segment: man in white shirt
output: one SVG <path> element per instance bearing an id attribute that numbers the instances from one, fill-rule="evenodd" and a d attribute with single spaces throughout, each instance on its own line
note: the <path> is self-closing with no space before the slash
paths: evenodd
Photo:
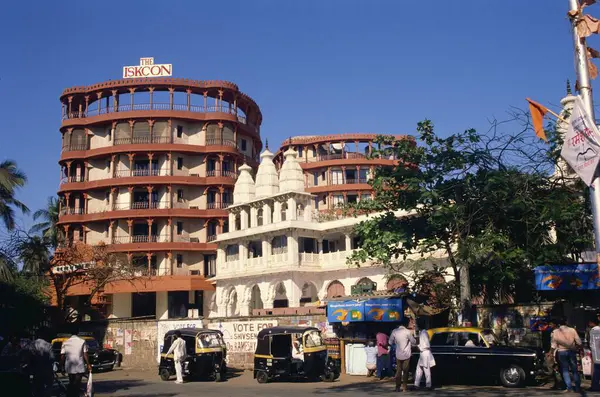
<path id="1" fill-rule="evenodd" d="M 61 347 L 61 362 L 65 372 L 68 374 L 69 380 L 69 386 L 67 392 L 67 397 L 79 397 L 81 388 L 82 375 L 87 371 L 91 373 L 91 367 L 88 356 L 88 349 L 84 339 L 81 338 L 76 335 L 72 335 L 69 339 L 64 342 Z"/>
<path id="2" fill-rule="evenodd" d="M 424 321 L 419 321 L 419 327 L 420 331 L 419 336 L 419 342 L 418 346 L 420 351 L 420 355 L 416 370 L 415 379 L 415 387 L 420 388 L 422 378 L 425 374 L 426 388 L 431 390 L 432 386 L 431 375 L 431 367 L 436 366 L 435 360 L 431 352 L 429 336 L 425 327 Z"/>
<path id="3" fill-rule="evenodd" d="M 389 344 L 396 346 L 395 350 L 397 367 L 395 378 L 396 384 L 396 391 L 398 392 L 402 387 L 402 391 L 406 392 L 408 387 L 408 375 L 410 359 L 412 354 L 412 345 L 417 344 L 412 334 L 412 331 L 406 328 L 407 323 L 408 325 L 407 319 L 403 318 L 400 323 L 400 326 L 391 333 L 389 341 Z"/>
<path id="4" fill-rule="evenodd" d="M 593 334 L 596 335 L 600 332 L 600 313 L 595 318 L 589 321 L 589 325 L 591 328 L 589 335 L 589 342 L 590 348 L 592 355 L 592 360 L 593 364 L 592 369 L 592 379 L 590 389 L 587 391 L 593 391 L 595 392 L 600 391 L 600 364 L 595 364 L 599 359 L 600 351 L 598 351 L 599 346 L 595 343 L 596 339 L 592 337 Z"/>
<path id="5" fill-rule="evenodd" d="M 177 379 L 175 383 L 179 384 L 183 384 L 183 369 L 182 365 L 186 358 L 187 354 L 186 348 L 186 344 L 185 340 L 181 336 L 181 332 L 177 330 L 174 334 L 176 338 L 172 343 L 167 353 L 167 356 L 172 353 L 174 354 L 174 362 L 176 374 Z"/>

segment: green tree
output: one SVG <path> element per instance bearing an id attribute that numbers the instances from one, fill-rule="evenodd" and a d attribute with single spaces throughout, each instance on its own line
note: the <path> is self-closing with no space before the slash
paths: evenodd
<path id="1" fill-rule="evenodd" d="M 38 210 L 33 215 L 33 219 L 36 220 L 40 219 L 41 222 L 34 224 L 30 230 L 30 233 L 37 233 L 41 232 L 43 237 L 49 240 L 54 248 L 57 246 L 58 238 L 58 231 L 57 226 L 59 215 L 59 203 L 58 198 L 54 196 L 49 196 L 47 202 L 46 207 Z"/>
<path id="2" fill-rule="evenodd" d="M 42 276 L 49 270 L 50 264 L 50 251 L 51 243 L 43 237 L 37 236 L 28 236 L 17 244 L 17 250 L 18 256 L 22 264 L 22 272 L 31 275 Z"/>
<path id="3" fill-rule="evenodd" d="M 551 146 L 533 149 L 525 143 L 522 132 L 516 135 L 479 134 L 473 129 L 444 138 L 435 134 L 432 123 L 427 120 L 417 124 L 419 146 L 413 141 L 380 137 L 379 142 L 384 148 L 374 152 L 374 156 L 388 156 L 393 153 L 402 161 L 393 169 L 378 168 L 372 184 L 377 195 L 373 202 L 359 203 L 360 208 L 382 212 L 357 225 L 355 230 L 363 245 L 349 259 L 349 263 L 360 264 L 372 259 L 397 272 L 397 264 L 405 261 L 409 255 L 429 256 L 436 252 L 443 252 L 459 287 L 455 290 L 466 316 L 473 295 L 481 296 L 488 302 L 504 301 L 507 296 L 518 299 L 517 292 L 521 292 L 524 299 L 532 289 L 532 267 L 546 263 L 577 259 L 592 241 L 590 213 L 584 186 L 580 183 L 552 174 L 556 159 Z M 407 216 L 399 217 L 393 212 L 399 209 L 407 210 Z"/>
<path id="4" fill-rule="evenodd" d="M 27 180 L 25 173 L 18 169 L 16 163 L 10 160 L 7 160 L 0 163 L 0 216 L 7 230 L 13 230 L 15 226 L 15 208 L 24 213 L 28 213 L 29 209 L 21 202 L 15 198 L 16 192 L 18 189 L 24 186 Z"/>

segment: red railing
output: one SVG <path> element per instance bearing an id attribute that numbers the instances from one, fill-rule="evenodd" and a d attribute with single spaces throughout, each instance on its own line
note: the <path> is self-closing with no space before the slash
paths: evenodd
<path id="1" fill-rule="evenodd" d="M 72 151 L 82 151 L 90 149 L 87 143 L 84 144 L 72 144 L 63 146 L 62 149 L 63 152 Z"/>
<path id="2" fill-rule="evenodd" d="M 223 209 L 227 208 L 233 204 L 229 202 L 210 202 L 208 203 L 207 204 L 207 208 L 210 209 Z"/>
<path id="3" fill-rule="evenodd" d="M 63 177 L 60 182 L 62 184 L 66 183 L 83 182 L 87 181 L 87 179 L 85 176 L 81 175 L 77 176 Z"/>
<path id="4" fill-rule="evenodd" d="M 231 178 L 235 179 L 236 176 L 234 171 L 222 170 L 210 170 L 206 172 L 206 176 L 209 177 L 224 177 Z"/>

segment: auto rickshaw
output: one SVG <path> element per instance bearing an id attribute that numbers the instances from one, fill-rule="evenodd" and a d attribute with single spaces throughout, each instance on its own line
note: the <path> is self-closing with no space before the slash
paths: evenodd
<path id="1" fill-rule="evenodd" d="M 186 341 L 187 356 L 183 364 L 183 374 L 194 378 L 213 379 L 218 382 L 226 378 L 227 369 L 225 360 L 226 356 L 226 346 L 221 332 L 217 330 L 186 328 L 178 329 L 181 333 L 181 337 Z M 166 355 L 175 337 L 175 330 L 171 330 L 165 334 L 159 367 L 159 374 L 162 380 L 166 381 L 176 374 L 175 369 L 173 354 Z"/>
<path id="2" fill-rule="evenodd" d="M 277 378 L 302 378 L 314 380 L 319 379 L 332 382 L 339 377 L 339 370 L 332 360 L 328 358 L 327 348 L 324 344 L 320 331 L 316 328 L 310 327 L 289 327 L 280 326 L 262 329 L 257 336 L 257 344 L 254 359 L 254 377 L 258 383 L 265 383 Z"/>

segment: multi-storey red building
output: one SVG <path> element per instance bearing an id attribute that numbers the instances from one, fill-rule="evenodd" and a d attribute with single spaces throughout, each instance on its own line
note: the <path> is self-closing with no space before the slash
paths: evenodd
<path id="1" fill-rule="evenodd" d="M 375 141 L 377 136 L 382 134 L 360 133 L 346 133 L 344 134 L 313 136 L 299 136 L 286 139 L 282 144 L 275 157 L 275 162 L 279 167 L 283 161 L 283 153 L 290 148 L 297 151 L 298 159 L 304 172 L 306 191 L 317 196 L 315 203 L 315 209 L 322 210 L 333 209 L 347 203 L 351 203 L 372 198 L 374 193 L 372 188 L 367 181 L 374 175 L 375 167 L 392 166 L 398 163 L 394 153 L 390 150 L 390 156 L 374 158 L 369 157 L 376 145 Z M 406 139 L 415 140 L 412 136 L 402 135 L 395 135 L 394 139 Z"/>
<path id="2" fill-rule="evenodd" d="M 67 88 L 61 95 L 62 111 L 62 140 L 59 225 L 64 233 L 63 243 L 81 241 L 91 245 L 103 242 L 113 251 L 126 253 L 139 269 L 140 279 L 144 279 L 143 288 L 132 283 L 113 283 L 104 289 L 108 299 L 107 314 L 119 317 L 155 314 L 157 318 L 187 316 L 187 308 L 196 307 L 202 310 L 203 290 L 214 288 L 206 279 L 215 274 L 215 244 L 211 242 L 227 227 L 227 215 L 224 209 L 231 203 L 238 167 L 244 163 L 256 168 L 258 155 L 261 149 L 260 130 L 262 115 L 257 104 L 230 82 L 157 77 L 108 81 L 89 86 Z M 74 290 L 70 294 L 87 294 L 84 289 Z"/>

